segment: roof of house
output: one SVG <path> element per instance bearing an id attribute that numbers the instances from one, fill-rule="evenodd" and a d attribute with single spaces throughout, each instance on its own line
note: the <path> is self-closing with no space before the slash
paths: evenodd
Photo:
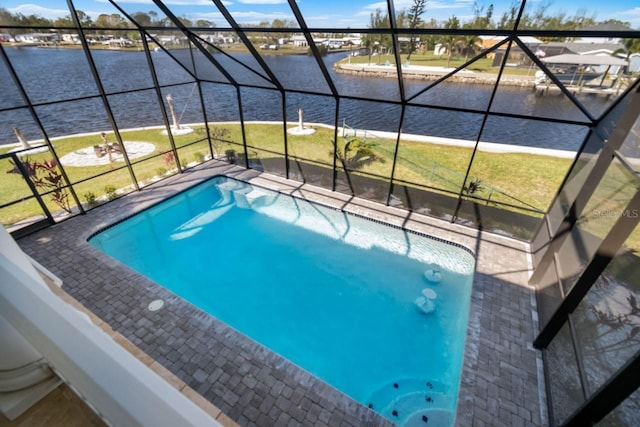
<path id="1" fill-rule="evenodd" d="M 520 36 L 519 38 L 523 43 L 528 45 L 535 44 L 541 44 L 544 43 L 540 40 L 534 37 L 530 36 Z M 501 36 L 480 36 L 478 37 L 482 40 L 490 40 L 501 41 L 505 39 L 507 37 Z"/>
<path id="2" fill-rule="evenodd" d="M 624 45 L 617 43 L 590 43 L 568 42 L 550 42 L 542 47 L 547 46 L 551 47 L 555 47 L 562 46 L 576 53 L 583 54 L 596 51 L 605 51 L 614 52 L 620 49 L 624 49 Z"/>
<path id="3" fill-rule="evenodd" d="M 558 55 L 539 59 L 543 62 L 551 64 L 564 64 L 587 65 L 628 65 L 627 61 L 623 59 L 606 55 L 589 55 L 567 54 Z"/>

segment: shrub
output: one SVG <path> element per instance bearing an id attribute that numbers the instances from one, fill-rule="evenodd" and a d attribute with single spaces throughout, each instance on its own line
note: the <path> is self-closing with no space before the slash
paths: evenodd
<path id="1" fill-rule="evenodd" d="M 92 192 L 91 191 L 84 193 L 83 197 L 89 207 L 94 207 L 98 205 L 98 203 L 96 199 L 96 195 Z"/>
<path id="2" fill-rule="evenodd" d="M 318 45 L 316 45 L 318 52 L 321 56 L 326 56 L 329 52 L 329 50 L 327 46 L 320 44 Z M 311 48 L 308 48 L 307 51 L 307 55 L 313 55 Z"/>
<path id="3" fill-rule="evenodd" d="M 28 156 L 25 160 L 19 161 L 23 166 L 26 173 L 33 183 L 35 187 L 43 192 L 49 192 L 51 201 L 70 214 L 72 212 L 69 201 L 69 196 L 65 188 L 65 182 L 55 159 L 40 161 L 32 161 Z M 19 164 L 14 164 L 12 160 L 9 160 L 13 167 L 8 173 L 20 173 Z"/>
<path id="4" fill-rule="evenodd" d="M 200 152 L 195 152 L 193 156 L 194 156 L 194 160 L 199 163 L 200 163 L 204 162 L 205 156 Z"/>
<path id="5" fill-rule="evenodd" d="M 162 159 L 167 168 L 175 168 L 175 156 L 173 152 L 172 151 L 168 151 L 162 155 Z"/>
<path id="6" fill-rule="evenodd" d="M 106 194 L 109 201 L 113 200 L 116 198 L 117 198 L 116 188 L 112 185 L 108 185 L 104 187 L 105 194 Z"/>
<path id="7" fill-rule="evenodd" d="M 217 156 L 220 152 L 223 141 L 229 138 L 230 133 L 228 129 L 214 127 L 210 129 L 211 144 L 214 152 Z"/>
<path id="8" fill-rule="evenodd" d="M 236 151 L 232 149 L 229 149 L 225 151 L 225 154 L 227 162 L 234 164 L 236 163 Z"/>
<path id="9" fill-rule="evenodd" d="M 160 167 L 156 169 L 156 172 L 157 176 L 163 176 L 167 173 L 167 169 L 164 167 Z"/>

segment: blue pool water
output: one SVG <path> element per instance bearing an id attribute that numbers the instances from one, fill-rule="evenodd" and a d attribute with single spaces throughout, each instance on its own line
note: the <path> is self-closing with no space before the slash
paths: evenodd
<path id="1" fill-rule="evenodd" d="M 327 382 L 348 395 L 401 425 L 425 425 L 422 417 L 427 417 L 432 425 L 452 425 L 454 420 L 475 261 L 473 256 L 463 248 L 223 177 L 216 177 L 104 231 L 89 240 L 91 244 Z M 436 294 L 432 312 L 425 313 L 424 288 L 431 288 Z M 440 270 L 441 281 L 426 280 L 425 271 Z"/>

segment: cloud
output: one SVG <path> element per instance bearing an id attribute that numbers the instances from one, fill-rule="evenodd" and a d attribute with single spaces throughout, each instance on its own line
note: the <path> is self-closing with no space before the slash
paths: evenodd
<path id="1" fill-rule="evenodd" d="M 70 14 L 69 9 L 59 9 L 49 8 L 33 4 L 23 4 L 17 6 L 13 8 L 6 8 L 10 13 L 15 14 L 19 13 L 25 15 L 25 16 L 34 15 L 40 16 L 47 19 L 54 19 L 65 16 Z"/>
<path id="2" fill-rule="evenodd" d="M 614 13 L 612 17 L 615 19 L 618 19 L 622 21 L 626 21 L 630 23 L 632 27 L 637 29 L 640 28 L 640 7 L 635 7 L 627 10 Z"/>

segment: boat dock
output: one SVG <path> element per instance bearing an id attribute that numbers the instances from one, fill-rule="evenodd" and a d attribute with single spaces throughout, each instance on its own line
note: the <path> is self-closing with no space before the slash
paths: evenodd
<path id="1" fill-rule="evenodd" d="M 610 97 L 612 96 L 617 97 L 625 90 L 626 86 L 621 87 L 619 84 L 614 88 L 610 87 L 590 86 L 566 85 L 565 87 L 571 94 L 591 94 L 601 96 Z M 533 86 L 537 96 L 541 96 L 547 94 L 561 94 L 562 92 L 559 87 L 552 83 L 538 83 Z"/>

